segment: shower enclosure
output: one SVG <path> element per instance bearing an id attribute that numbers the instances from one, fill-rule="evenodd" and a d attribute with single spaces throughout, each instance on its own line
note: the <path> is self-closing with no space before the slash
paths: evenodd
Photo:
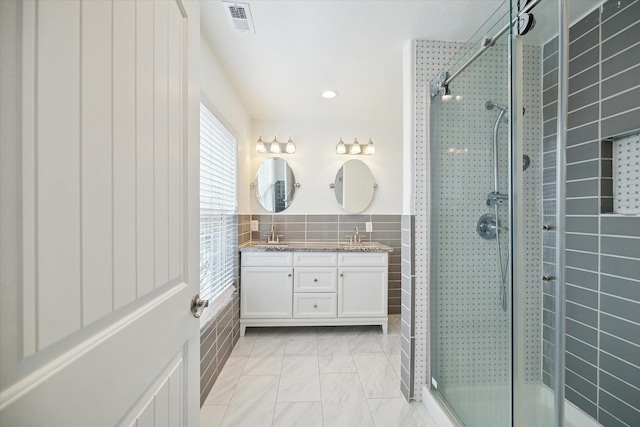
<path id="1" fill-rule="evenodd" d="M 640 409 L 616 395 L 618 407 L 602 405 L 616 392 L 602 389 L 602 366 L 590 353 L 604 354 L 600 343 L 590 341 L 593 334 L 601 333 L 602 307 L 590 305 L 599 288 L 592 288 L 590 271 L 598 268 L 597 254 L 594 265 L 576 258 L 594 250 L 583 246 L 574 252 L 578 239 L 572 232 L 593 233 L 575 226 L 588 212 L 580 211 L 588 194 L 570 194 L 585 181 L 596 186 L 601 176 L 585 176 L 585 157 L 577 158 L 571 144 L 597 147 L 604 131 L 580 139 L 595 119 L 584 117 L 586 95 L 599 89 L 598 66 L 613 44 L 615 31 L 626 34 L 620 23 L 616 29 L 600 30 L 624 18 L 638 29 L 639 2 L 594 1 L 568 2 L 560 0 L 505 1 L 467 44 L 459 44 L 458 54 L 431 80 L 429 121 L 430 215 L 429 267 L 430 313 L 430 390 L 455 423 L 466 426 L 590 426 L 598 421 L 606 425 L 629 425 Z M 624 273 L 638 285 L 638 259 L 631 261 L 636 273 Z M 594 214 L 600 221 L 608 203 L 601 202 Z M 594 66 L 584 51 L 602 55 Z M 596 72 L 595 81 L 584 81 L 591 66 Z M 637 317 L 615 314 L 632 320 L 629 327 L 638 329 Z M 637 48 L 640 37 L 635 34 L 626 43 Z M 567 171 L 567 157 L 578 166 Z M 632 380 L 629 391 L 640 394 Z M 623 128 L 619 133 L 625 134 L 634 129 Z M 603 158 L 598 150 L 594 157 L 599 161 Z M 594 190 L 599 197 L 605 190 Z M 567 116 L 573 109 L 581 112 Z M 639 107 L 636 99 L 632 112 Z"/>

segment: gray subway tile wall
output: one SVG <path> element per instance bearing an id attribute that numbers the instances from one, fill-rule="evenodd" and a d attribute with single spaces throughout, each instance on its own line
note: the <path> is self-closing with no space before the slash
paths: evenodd
<path id="1" fill-rule="evenodd" d="M 640 262 L 640 217 L 604 215 L 599 212 L 612 212 L 612 167 L 610 143 L 600 143 L 603 139 L 640 131 L 640 1 L 609 0 L 570 28 L 569 128 L 567 137 L 566 266 L 566 398 L 606 426 L 636 426 L 640 417 Z M 557 39 L 545 44 L 543 64 L 544 79 L 543 117 L 544 123 L 555 123 L 557 90 L 555 76 L 549 75 L 557 72 Z M 556 195 L 552 184 L 555 179 L 555 146 L 554 131 L 550 131 L 543 142 L 545 177 L 543 189 L 544 205 L 553 208 Z M 550 386 L 552 370 L 553 307 L 545 303 L 543 317 L 543 381 Z M 553 239 L 545 239 L 545 273 L 553 266 Z M 555 283 L 544 287 L 544 301 L 553 302 Z M 553 211 L 546 212 L 545 220 L 552 220 Z"/>
<path id="2" fill-rule="evenodd" d="M 223 302 L 218 310 L 207 321 L 201 331 L 200 358 L 200 405 L 202 405 L 213 386 L 239 337 L 239 301 L 238 292 L 236 291 Z"/>
<path id="3" fill-rule="evenodd" d="M 401 317 L 402 327 L 401 344 L 401 390 L 407 400 L 414 398 L 414 368 L 415 346 L 415 279 L 416 281 L 414 260 L 415 250 L 415 216 L 411 215 L 402 215 L 401 220 Z"/>

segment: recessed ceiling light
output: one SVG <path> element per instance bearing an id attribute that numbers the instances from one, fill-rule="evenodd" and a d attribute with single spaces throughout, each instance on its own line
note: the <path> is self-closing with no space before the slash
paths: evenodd
<path id="1" fill-rule="evenodd" d="M 329 90 L 322 92 L 321 96 L 324 98 L 329 99 L 330 99 L 334 98 L 338 96 L 338 92 L 333 90 Z"/>

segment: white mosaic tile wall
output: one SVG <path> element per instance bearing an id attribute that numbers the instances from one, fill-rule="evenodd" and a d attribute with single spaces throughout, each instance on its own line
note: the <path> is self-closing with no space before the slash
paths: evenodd
<path id="1" fill-rule="evenodd" d="M 440 222 L 439 237 L 439 280 L 452 284 L 440 293 L 439 310 L 446 326 L 438 331 L 438 357 L 444 364 L 445 377 L 437 380 L 450 384 L 461 384 L 471 378 L 474 383 L 491 384 L 507 382 L 505 367 L 509 360 L 508 336 L 509 326 L 507 316 L 501 311 L 499 299 L 499 282 L 496 264 L 495 241 L 479 242 L 474 228 L 477 218 L 489 209 L 485 203 L 487 194 L 492 188 L 491 156 L 492 132 L 497 112 L 484 109 L 484 102 L 489 99 L 508 104 L 506 89 L 507 82 L 504 67 L 505 48 L 496 46 L 450 86 L 456 96 L 455 88 L 461 88 L 462 99 L 458 101 L 457 114 L 444 116 L 441 132 L 446 141 L 441 148 L 439 203 L 445 203 L 453 209 Z M 415 378 L 416 400 L 421 386 L 429 381 L 429 321 L 428 317 L 429 291 L 429 249 L 430 175 L 428 155 L 429 123 L 429 106 L 428 83 L 460 47 L 461 43 L 418 41 L 416 51 L 416 85 L 418 89 L 416 111 L 416 255 L 416 363 Z M 527 346 L 526 371 L 528 380 L 538 381 L 540 377 L 541 290 L 539 285 L 540 265 L 541 168 L 540 95 L 540 48 L 527 47 L 524 53 L 530 66 L 525 67 L 525 105 L 526 111 L 524 152 L 531 157 L 531 165 L 525 174 L 526 246 L 527 272 L 526 291 L 527 307 L 525 331 Z M 507 192 L 507 125 L 503 124 L 500 140 L 504 150 L 501 157 L 501 192 Z M 462 171 L 478 178 L 462 181 L 453 178 Z M 455 307 L 468 303 L 469 311 L 462 319 Z M 501 222 L 507 223 L 505 208 Z"/>
<path id="2" fill-rule="evenodd" d="M 613 180 L 614 212 L 622 214 L 640 214 L 640 134 L 634 134 L 626 137 L 616 138 L 613 142 Z"/>
<path id="3" fill-rule="evenodd" d="M 429 218 L 430 200 L 429 177 L 429 151 L 428 147 L 429 127 L 429 83 L 432 77 L 447 64 L 449 60 L 463 44 L 438 41 L 426 41 L 418 40 L 416 44 L 416 56 L 415 85 L 416 89 L 415 170 L 415 272 L 416 276 L 415 295 L 415 351 L 414 376 L 415 400 L 422 401 L 422 387 L 429 382 L 429 330 L 430 326 L 429 315 L 429 290 L 428 286 L 429 270 Z"/>

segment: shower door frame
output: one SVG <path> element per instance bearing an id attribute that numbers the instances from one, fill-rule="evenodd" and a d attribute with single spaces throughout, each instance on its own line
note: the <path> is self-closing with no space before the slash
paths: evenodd
<path id="1" fill-rule="evenodd" d="M 524 255 L 525 239 L 522 231 L 524 227 L 523 210 L 523 150 L 524 134 L 523 129 L 524 119 L 520 112 L 524 111 L 523 98 L 524 89 L 523 74 L 523 43 L 520 37 L 511 33 L 509 42 L 511 75 L 509 91 L 510 95 L 509 178 L 510 246 L 512 263 L 511 270 L 511 283 L 512 381 L 511 405 L 512 411 L 512 426 L 518 420 L 524 420 L 527 398 L 524 381 L 525 335 L 522 328 L 525 323 L 525 294 L 521 284 L 525 282 Z M 554 347 L 553 398 L 555 427 L 562 427 L 564 423 L 565 345 L 565 318 L 564 314 L 565 300 L 565 242 L 566 160 L 566 122 L 568 110 L 568 85 L 569 37 L 568 6 L 566 0 L 552 0 L 558 2 L 558 91 L 556 149 L 556 174 L 555 178 L 556 196 L 555 225 L 548 224 L 555 233 L 555 277 L 551 278 L 556 284 L 555 294 L 554 321 L 555 328 Z M 512 15 L 517 12 L 517 0 L 511 0 Z"/>

